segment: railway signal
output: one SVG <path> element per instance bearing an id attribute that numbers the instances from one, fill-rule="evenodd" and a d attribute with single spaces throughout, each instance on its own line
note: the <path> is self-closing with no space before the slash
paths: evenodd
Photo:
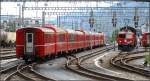
<path id="1" fill-rule="evenodd" d="M 115 34 L 113 35 L 115 35 L 114 37 L 116 38 L 116 31 L 115 30 L 117 22 L 116 13 L 117 12 L 113 12 L 113 15 L 112 22 L 115 33 Z M 115 40 L 114 41 L 114 52 L 115 50 Z"/>
<path id="2" fill-rule="evenodd" d="M 92 29 L 94 24 L 93 11 L 92 9 L 91 9 L 89 21 L 91 34 L 92 34 Z M 93 52 L 92 49 L 92 37 L 90 38 L 91 42 L 90 40 L 91 44 L 91 54 Z"/>

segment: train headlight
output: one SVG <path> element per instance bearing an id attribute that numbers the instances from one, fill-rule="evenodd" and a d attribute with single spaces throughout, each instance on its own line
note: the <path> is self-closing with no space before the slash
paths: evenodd
<path id="1" fill-rule="evenodd" d="M 127 42 L 127 40 L 123 41 L 126 42 Z"/>
<path id="2" fill-rule="evenodd" d="M 131 40 L 127 43 L 132 43 L 132 40 Z"/>
<path id="3" fill-rule="evenodd" d="M 122 42 L 120 41 L 119 41 L 120 43 Z"/>

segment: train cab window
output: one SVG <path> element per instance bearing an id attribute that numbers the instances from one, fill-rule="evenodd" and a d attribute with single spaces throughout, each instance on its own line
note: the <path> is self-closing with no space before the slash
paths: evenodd
<path id="1" fill-rule="evenodd" d="M 31 43 L 32 41 L 32 35 L 34 34 L 28 34 L 28 43 Z"/>
<path id="2" fill-rule="evenodd" d="M 125 38 L 125 34 L 119 34 L 119 38 Z"/>
<path id="3" fill-rule="evenodd" d="M 126 36 L 126 38 L 132 38 L 132 33 L 127 33 Z"/>

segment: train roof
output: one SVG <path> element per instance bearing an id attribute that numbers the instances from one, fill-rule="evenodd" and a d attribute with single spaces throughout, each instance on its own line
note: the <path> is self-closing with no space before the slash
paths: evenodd
<path id="1" fill-rule="evenodd" d="M 41 27 L 23 27 L 25 28 L 19 28 L 18 30 L 22 29 L 20 30 L 29 29 L 38 29 L 44 32 L 54 32 L 54 31 L 47 28 Z"/>
<path id="2" fill-rule="evenodd" d="M 72 33 L 79 34 L 84 34 L 82 32 L 73 30 L 71 29 L 65 29 L 68 33 Z"/>
<path id="3" fill-rule="evenodd" d="M 64 29 L 56 27 L 57 26 L 52 25 L 48 25 L 50 24 L 46 25 L 43 27 L 51 29 L 56 32 L 58 33 L 62 33 L 66 32 Z"/>
<path id="4" fill-rule="evenodd" d="M 77 30 L 75 31 L 81 32 L 87 35 L 91 34 L 90 33 L 84 30 Z"/>
<path id="5" fill-rule="evenodd" d="M 123 34 L 130 33 L 134 33 L 129 31 L 128 32 L 124 31 L 120 31 L 120 32 L 117 33 L 119 34 Z"/>
<path id="6" fill-rule="evenodd" d="M 75 31 L 70 29 L 64 29 L 69 33 L 75 33 Z"/>
<path id="7" fill-rule="evenodd" d="M 120 31 L 129 31 L 129 30 L 134 33 L 136 34 L 136 29 L 130 26 L 125 26 L 121 28 L 120 27 Z"/>
<path id="8" fill-rule="evenodd" d="M 45 32 L 54 32 L 54 31 L 47 28 L 40 27 L 38 28 Z"/>
<path id="9" fill-rule="evenodd" d="M 150 36 L 150 32 L 144 32 L 141 34 L 149 34 Z"/>

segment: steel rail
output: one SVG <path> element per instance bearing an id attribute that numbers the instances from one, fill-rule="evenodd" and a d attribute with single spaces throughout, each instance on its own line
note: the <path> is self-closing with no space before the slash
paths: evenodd
<path id="1" fill-rule="evenodd" d="M 0 53 L 1 55 L 5 54 L 16 53 L 16 51 L 1 51 Z"/>
<path id="2" fill-rule="evenodd" d="M 76 67 L 77 66 L 81 71 L 79 71 L 75 69 L 72 68 L 70 64 L 74 61 L 77 61 L 74 59 L 70 61 L 67 61 L 66 65 L 66 69 L 67 68 L 70 70 L 78 73 L 86 76 L 91 76 L 89 77 L 94 78 L 99 80 L 104 79 L 112 81 L 119 80 L 124 80 L 131 81 L 128 79 L 122 78 L 109 75 L 102 73 L 99 72 L 99 73 L 92 70 L 86 68 L 81 65 L 82 62 L 90 58 L 105 52 L 114 48 L 106 48 L 108 49 L 103 49 L 95 52 L 91 54 L 87 54 L 78 58 L 77 63 Z"/>
<path id="3" fill-rule="evenodd" d="M 81 65 L 82 62 L 87 60 L 88 59 L 92 57 L 85 57 L 85 58 L 83 58 L 79 61 L 79 63 L 80 64 L 79 67 L 80 67 L 80 69 L 87 71 L 94 74 L 96 74 L 96 75 L 103 76 L 103 77 L 107 77 L 107 78 L 113 79 L 113 80 L 120 80 L 120 81 L 133 81 L 129 79 L 121 78 L 120 77 L 111 76 L 112 75 L 105 74 L 100 72 L 97 72 L 93 70 L 88 69 L 88 68 L 84 67 L 83 65 Z M 101 52 L 97 52 L 96 55 L 93 55 L 95 56 L 105 52 L 109 50 L 103 50 Z M 111 50 L 111 49 L 110 49 Z M 92 56 L 93 57 L 93 56 Z"/>
<path id="4" fill-rule="evenodd" d="M 12 76 L 17 75 L 19 68 L 23 65 L 21 64 L 17 66 L 17 70 L 12 73 L 5 78 L 4 81 L 10 81 Z M 18 76 L 22 76 L 20 75 L 18 74 Z M 28 78 L 27 80 L 29 80 Z"/>
<path id="5" fill-rule="evenodd" d="M 149 74 L 147 74 L 147 73 L 149 73 L 149 71 L 146 71 L 140 68 L 138 68 L 134 66 L 134 67 L 130 65 L 129 65 L 124 62 L 127 62 L 128 61 L 128 59 L 142 58 L 140 56 L 139 57 L 126 57 L 132 54 L 137 54 L 137 53 L 141 53 L 145 51 L 132 52 L 132 53 L 122 54 L 122 52 L 119 53 L 117 56 L 111 59 L 110 63 L 114 66 L 124 70 L 131 71 L 131 72 L 138 73 L 138 74 L 141 74 L 149 77 Z M 127 59 L 127 61 L 126 60 Z M 141 72 L 142 72 L 142 73 Z M 144 73 L 143 72 L 144 72 Z M 146 73 L 146 74 L 145 74 Z"/>
<path id="6" fill-rule="evenodd" d="M 129 61 L 141 58 L 144 58 L 144 56 L 134 56 L 136 57 L 131 57 L 122 59 L 121 62 L 122 64 L 135 72 L 139 74 L 141 74 L 145 76 L 150 77 L 150 71 L 148 70 L 142 69 L 144 68 L 137 67 L 127 63 Z"/>
<path id="7" fill-rule="evenodd" d="M 13 54 L 9 55 L 2 55 L 0 56 L 0 60 L 5 60 L 9 59 L 16 58 L 16 54 Z"/>
<path id="8" fill-rule="evenodd" d="M 21 64 L 17 66 L 17 70 L 15 71 L 5 78 L 4 81 L 10 81 L 12 76 L 16 75 L 28 81 L 37 81 L 39 78 L 40 80 L 49 81 L 50 80 L 50 81 L 57 81 L 51 78 L 48 78 L 49 77 L 43 76 L 43 75 L 37 72 L 33 69 L 33 65 L 34 63 L 33 64 L 25 65 L 24 64 Z M 27 71 L 30 71 L 30 72 L 27 72 Z M 27 71 L 25 71 L 27 69 Z M 31 73 L 32 75 L 30 75 Z M 25 72 L 24 71 L 25 71 Z M 27 73 L 26 72 L 27 72 Z"/>
<path id="9" fill-rule="evenodd" d="M 0 74 L 10 71 L 12 69 L 17 68 L 17 67 L 20 63 L 24 63 L 19 60 L 14 60 L 16 61 L 10 61 L 13 62 L 18 63 L 7 68 L 6 67 L 3 69 L 1 69 Z M 2 66 L 2 68 L 3 68 L 3 67 Z"/>
<path id="10" fill-rule="evenodd" d="M 65 66 L 66 68 L 74 72 L 88 77 L 99 80 L 102 80 L 106 81 L 104 80 L 109 81 L 115 81 L 112 79 L 108 78 L 101 76 L 100 76 L 86 72 L 87 71 L 82 71 L 75 69 L 72 67 L 71 68 L 71 63 L 74 63 L 72 62 L 77 61 L 77 68 L 79 65 L 79 58 L 86 56 L 92 56 L 90 52 L 89 54 L 87 54 L 78 58 L 75 57 L 75 59 L 68 59 Z M 93 54 L 97 52 L 97 51 L 95 52 L 91 53 Z M 99 51 L 103 51 L 101 50 L 97 50 Z"/>

